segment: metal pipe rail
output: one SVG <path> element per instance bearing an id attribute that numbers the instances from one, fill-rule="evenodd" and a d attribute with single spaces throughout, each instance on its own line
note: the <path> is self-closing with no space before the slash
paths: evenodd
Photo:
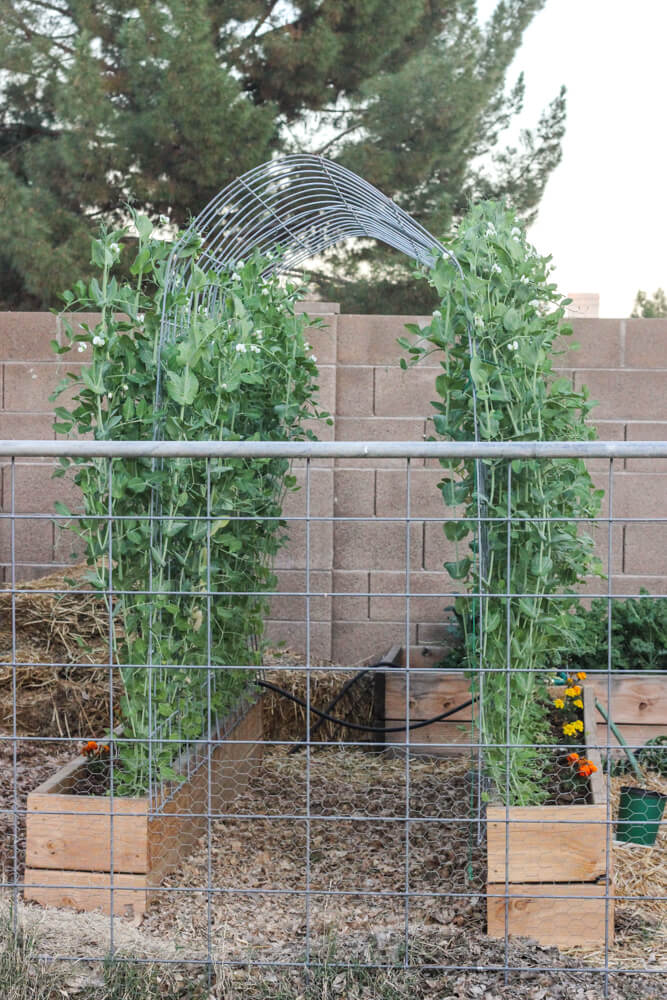
<path id="1" fill-rule="evenodd" d="M 526 460 L 533 459 L 576 458 L 588 459 L 667 458 L 667 441 L 577 441 L 473 442 L 417 441 L 386 442 L 378 441 L 297 442 L 255 441 L 182 441 L 0 440 L 0 455 L 12 457 L 125 458 L 149 457 L 154 458 L 272 458 L 315 459 L 319 458 L 492 459 Z"/>

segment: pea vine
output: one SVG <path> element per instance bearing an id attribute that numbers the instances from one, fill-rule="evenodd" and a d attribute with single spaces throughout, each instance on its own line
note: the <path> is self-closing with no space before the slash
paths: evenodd
<path id="1" fill-rule="evenodd" d="M 579 624 L 573 612 L 578 602 L 575 588 L 590 574 L 601 574 L 601 566 L 581 522 L 598 513 L 602 492 L 595 489 L 582 460 L 569 458 L 546 461 L 485 460 L 476 467 L 473 460 L 440 462 L 449 471 L 439 485 L 445 504 L 461 515 L 444 523 L 445 536 L 456 545 L 456 558 L 444 564 L 451 577 L 469 592 L 455 602 L 466 629 L 466 664 L 472 675 L 481 675 L 480 731 L 488 771 L 497 791 L 509 804 L 537 804 L 548 796 L 543 779 L 550 755 L 538 746 L 549 741 L 547 674 L 575 648 Z M 536 254 L 512 212 L 501 204 L 486 202 L 471 209 L 448 244 L 461 265 L 461 276 L 446 256 L 439 257 L 429 277 L 443 303 L 426 327 L 408 327 L 418 340 L 400 339 L 413 364 L 431 355 L 442 367 L 435 381 L 434 422 L 437 435 L 453 441 L 475 440 L 475 411 L 480 441 L 588 440 L 596 434 L 584 421 L 594 404 L 552 368 L 560 349 L 556 339 L 573 333 L 562 321 L 566 303 L 549 280 L 550 258 Z M 479 500 L 483 515 L 482 546 L 476 524 Z"/>
<path id="2" fill-rule="evenodd" d="M 145 458 L 114 460 L 111 477 L 107 460 L 77 460 L 74 479 L 83 496 L 84 516 L 72 522 L 84 540 L 91 584 L 105 593 L 113 581 L 114 654 L 123 681 L 119 720 L 128 741 L 117 740 L 116 794 L 144 794 L 153 781 L 177 778 L 175 759 L 185 743 L 206 733 L 209 717 L 224 716 L 253 681 L 252 665 L 259 665 L 267 592 L 276 587 L 271 562 L 287 536 L 281 514 L 284 493 L 297 487 L 286 460 L 232 459 L 221 461 L 180 458 L 161 465 Z M 134 214 L 134 236 L 124 228 L 103 234 L 92 243 L 92 260 L 101 274 L 64 292 L 63 343 L 53 342 L 53 350 L 87 362 L 80 372 L 69 373 L 52 398 L 66 392 L 73 402 L 55 407 L 57 434 L 91 435 L 98 440 L 152 440 L 157 422 L 166 440 L 284 440 L 314 437 L 304 421 L 321 414 L 312 403 L 318 380 L 316 362 L 304 335 L 310 319 L 294 312 L 299 289 L 263 278 L 269 261 L 256 255 L 217 276 L 198 267 L 200 248 L 196 238 L 178 247 L 179 259 L 193 262 L 188 293 L 166 289 L 165 270 L 173 245 L 156 236 L 149 218 Z M 192 291 L 196 301 L 216 300 L 216 314 L 192 306 L 188 326 L 159 352 L 161 311 L 188 308 Z M 125 255 L 132 255 L 130 284 L 117 280 L 114 271 Z M 101 314 L 95 326 L 73 322 L 80 311 Z M 154 399 L 159 364 L 164 390 L 157 406 Z M 64 460 L 57 474 L 65 475 L 70 462 Z M 61 504 L 57 513 L 66 518 L 71 512 Z M 151 509 L 160 517 L 151 525 Z"/>

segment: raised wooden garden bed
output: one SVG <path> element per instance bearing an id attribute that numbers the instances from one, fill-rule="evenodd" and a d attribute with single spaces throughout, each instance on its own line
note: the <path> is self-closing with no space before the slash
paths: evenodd
<path id="1" fill-rule="evenodd" d="M 487 809 L 487 933 L 493 937 L 504 937 L 505 933 L 528 936 L 542 944 L 563 947 L 581 944 L 602 946 L 613 941 L 614 923 L 612 836 L 608 828 L 607 794 L 598 745 L 594 690 L 584 686 L 584 717 L 586 754 L 598 769 L 589 779 L 591 804 L 516 807 L 490 804 Z"/>
<path id="2" fill-rule="evenodd" d="M 591 804 L 521 807 L 487 806 L 487 929 L 491 937 L 504 937 L 506 929 L 510 935 L 527 935 L 544 945 L 569 946 L 578 944 L 599 945 L 613 941 L 614 905 L 612 894 L 611 836 L 608 832 L 607 792 L 599 749 L 606 739 L 606 728 L 595 708 L 595 693 L 605 705 L 600 683 L 584 686 L 584 716 L 586 755 L 598 768 L 589 779 Z M 410 722 L 429 719 L 470 698 L 470 682 L 462 672 L 424 671 L 441 660 L 446 650 L 436 646 L 410 647 L 410 666 L 409 707 Z M 472 705 L 447 720 L 410 732 L 411 752 L 444 755 L 470 753 L 469 744 L 477 741 Z M 619 718 L 634 718 L 643 710 L 654 724 L 660 719 L 662 690 L 655 680 L 633 677 L 615 679 L 612 707 L 617 718 L 623 697 L 630 697 L 631 705 Z M 383 658 L 402 669 L 384 672 L 384 698 L 386 726 L 406 720 L 405 649 L 396 646 Z M 406 745 L 405 732 L 387 734 L 386 742 Z M 598 732 L 597 718 L 602 724 Z"/>
<path id="3" fill-rule="evenodd" d="M 210 762 L 206 750 L 184 761 L 181 770 L 190 776 L 181 783 L 176 784 L 152 807 L 148 797 L 134 798 L 74 794 L 75 787 L 85 778 L 87 762 L 81 759 L 68 763 L 27 797 L 25 898 L 42 904 L 130 916 L 142 915 L 147 905 L 152 887 L 158 887 L 166 874 L 179 866 L 206 830 L 208 813 L 222 813 L 260 765 L 262 749 L 262 703 L 256 703 L 220 734 L 211 749 Z"/>
<path id="4" fill-rule="evenodd" d="M 406 659 L 404 647 L 394 646 L 382 660 L 396 664 L 397 670 L 384 672 L 384 707 L 385 725 L 389 727 L 404 723 L 409 714 L 411 724 L 432 718 L 470 699 L 470 682 L 462 671 L 447 671 L 434 668 L 447 652 L 447 647 L 426 645 L 410 646 L 410 666 L 409 705 L 406 696 Z M 473 721 L 474 706 L 469 706 L 443 721 L 410 731 L 411 752 L 446 756 L 470 752 L 470 742 L 478 742 Z M 386 743 L 406 744 L 406 732 L 386 733 Z"/>
<path id="5" fill-rule="evenodd" d="M 621 734 L 630 747 L 641 747 L 649 740 L 659 736 L 667 735 L 667 676 L 644 671 L 616 673 L 611 679 L 611 715 Z M 594 691 L 597 698 L 606 710 L 608 697 L 607 676 L 589 676 L 587 683 Z M 611 746 L 616 748 L 618 744 L 614 734 L 608 729 L 599 712 L 597 717 L 600 745 L 604 748 L 609 740 Z M 612 749 L 612 755 L 617 756 L 623 751 Z"/>

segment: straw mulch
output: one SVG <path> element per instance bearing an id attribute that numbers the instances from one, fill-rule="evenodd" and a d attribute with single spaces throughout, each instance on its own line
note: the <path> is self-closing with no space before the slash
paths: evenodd
<path id="1" fill-rule="evenodd" d="M 16 631 L 16 650 L 17 724 L 19 732 L 28 735 L 89 736 L 105 730 L 109 719 L 108 615 L 103 597 L 93 591 L 85 577 L 87 567 L 83 564 L 61 572 L 18 584 L 13 609 L 11 593 L 0 591 L 0 727 L 12 725 L 14 672 L 10 665 L 13 651 L 12 620 L 14 616 Z"/>
<path id="2" fill-rule="evenodd" d="M 667 967 L 667 822 L 662 822 L 654 847 L 649 847 L 617 842 L 613 843 L 614 875 L 614 891 L 617 896 L 644 897 L 636 899 L 618 899 L 615 904 L 615 941 L 610 953 L 610 965 L 623 966 L 628 968 Z M 633 773 L 611 777 L 611 816 L 617 817 L 621 785 L 639 786 Z M 646 770 L 642 787 L 667 794 L 667 778 Z M 572 951 L 588 961 L 604 963 L 604 953 L 599 949 L 588 949 L 584 947 Z"/>

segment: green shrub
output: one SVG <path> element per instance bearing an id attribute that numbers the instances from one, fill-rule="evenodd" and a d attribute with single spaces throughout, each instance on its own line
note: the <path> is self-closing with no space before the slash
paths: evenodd
<path id="1" fill-rule="evenodd" d="M 667 670 L 667 597 L 642 597 L 623 600 L 613 600 L 611 614 L 611 670 L 616 671 Z M 578 640 L 568 658 L 568 669 L 585 671 L 607 669 L 609 664 L 608 599 L 599 598 L 592 601 L 590 611 L 581 606 L 577 608 L 577 617 L 580 628 Z M 642 588 L 640 594 L 648 595 L 648 591 Z"/>
<path id="2" fill-rule="evenodd" d="M 85 517 L 79 522 L 94 587 L 114 593 L 112 613 L 123 634 L 113 642 L 125 689 L 119 711 L 125 737 L 139 742 L 115 741 L 121 767 L 117 769 L 115 791 L 119 794 L 142 794 L 153 780 L 174 778 L 173 760 L 185 742 L 201 737 L 208 729 L 208 719 L 225 714 L 252 680 L 252 672 L 238 668 L 259 664 L 266 592 L 275 585 L 271 562 L 286 536 L 281 515 L 284 492 L 296 486 L 285 459 L 205 461 L 182 457 L 165 463 L 142 459 L 113 460 L 77 461 L 75 480 L 83 495 Z M 181 262 L 194 257 L 189 290 L 196 302 L 216 300 L 215 311 L 192 305 L 184 290 L 166 291 L 166 263 L 173 246 L 153 236 L 149 219 L 133 216 L 139 239 L 131 243 L 125 229 L 106 234 L 93 243 L 92 258 L 102 275 L 63 294 L 68 307 L 62 317 L 65 343 L 53 345 L 56 352 L 89 362 L 78 375 L 69 373 L 56 394 L 74 388 L 73 403 L 56 407 L 56 433 L 92 434 L 97 440 L 282 440 L 312 437 L 304 421 L 315 415 L 316 363 L 303 334 L 309 317 L 294 314 L 298 290 L 261 277 L 269 262 L 256 256 L 219 275 L 203 272 L 195 262 L 200 251 L 196 241 L 177 246 Z M 159 347 L 161 314 L 184 308 L 189 319 L 174 341 Z M 113 270 L 123 255 L 132 252 L 133 285 L 117 281 Z M 74 323 L 78 311 L 102 313 L 96 327 Z M 158 363 L 164 391 L 155 405 Z M 151 758 L 145 740 L 158 738 Z"/>

